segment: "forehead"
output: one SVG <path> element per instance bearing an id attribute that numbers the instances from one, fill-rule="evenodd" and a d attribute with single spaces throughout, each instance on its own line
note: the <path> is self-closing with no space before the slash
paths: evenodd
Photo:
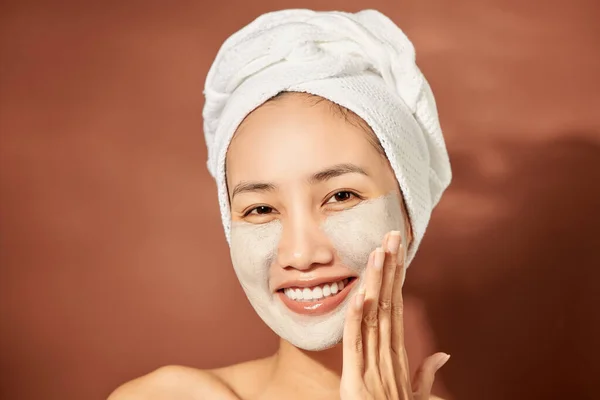
<path id="1" fill-rule="evenodd" d="M 353 163 L 367 169 L 375 164 L 381 163 L 381 156 L 372 144 L 370 134 L 360 123 L 341 113 L 328 100 L 316 101 L 300 94 L 283 97 L 260 107 L 250 114 L 238 129 L 229 147 L 227 155 L 227 171 L 228 179 L 238 180 L 255 179 L 277 179 L 277 175 L 288 177 L 311 174 L 316 170 L 340 163 Z"/>

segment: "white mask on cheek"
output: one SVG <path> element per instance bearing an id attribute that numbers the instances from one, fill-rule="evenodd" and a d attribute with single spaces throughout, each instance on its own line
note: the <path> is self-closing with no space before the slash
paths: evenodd
<path id="1" fill-rule="evenodd" d="M 283 226 L 278 219 L 267 223 L 258 225 L 244 222 L 233 222 L 231 229 L 231 257 L 236 274 L 250 302 L 260 317 L 275 333 L 295 346 L 306 350 L 319 351 L 333 346 L 341 340 L 346 309 L 360 283 L 355 284 L 352 291 L 336 309 L 326 315 L 300 315 L 289 310 L 269 288 L 270 270 L 275 260 Z M 344 266 L 359 275 L 362 280 L 369 254 L 377 247 L 381 245 L 384 235 L 391 230 L 399 230 L 402 235 L 402 243 L 406 244 L 405 218 L 400 205 L 400 199 L 396 191 L 372 200 L 364 201 L 352 208 L 334 213 L 324 221 L 321 228 L 330 240 Z"/>

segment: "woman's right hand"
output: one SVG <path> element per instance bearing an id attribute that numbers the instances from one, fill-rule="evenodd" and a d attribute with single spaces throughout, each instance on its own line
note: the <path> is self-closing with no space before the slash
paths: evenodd
<path id="1" fill-rule="evenodd" d="M 383 246 L 372 252 L 369 258 L 363 285 L 352 299 L 346 315 L 343 338 L 343 369 L 340 390 L 341 400 L 429 400 L 436 371 L 447 362 L 449 355 L 442 353 L 437 353 L 425 359 L 411 383 L 404 342 L 402 283 L 404 276 L 404 251 L 400 251 L 400 232 L 390 232 L 384 237 Z"/>

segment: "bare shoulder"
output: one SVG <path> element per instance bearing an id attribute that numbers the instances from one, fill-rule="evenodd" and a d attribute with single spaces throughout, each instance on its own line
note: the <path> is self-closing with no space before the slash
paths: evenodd
<path id="1" fill-rule="evenodd" d="M 204 370 L 174 365 L 162 367 L 148 374 L 128 382 L 119 387 L 109 396 L 107 400 L 170 400 L 174 399 L 199 400 L 209 399 L 220 400 L 237 400 L 256 397 L 264 388 L 269 378 L 272 366 L 268 358 L 255 360 L 211 370 Z M 445 400 L 439 397 L 431 395 L 429 400 Z"/>
<path id="2" fill-rule="evenodd" d="M 236 364 L 221 368 L 210 370 L 210 373 L 221 381 L 241 399 L 247 399 L 256 398 L 263 391 L 269 380 L 273 369 L 272 357 L 257 359 Z"/>
<path id="3" fill-rule="evenodd" d="M 234 400 L 239 399 L 224 381 L 211 371 L 202 370 L 181 366 L 172 365 L 162 367 L 148 374 L 128 382 L 119 387 L 109 396 L 108 400 L 166 400 L 176 398 L 195 400 L 211 399 Z"/>

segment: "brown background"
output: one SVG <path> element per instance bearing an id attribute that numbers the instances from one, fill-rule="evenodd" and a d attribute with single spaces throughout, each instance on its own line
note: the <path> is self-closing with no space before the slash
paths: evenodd
<path id="1" fill-rule="evenodd" d="M 275 348 L 275 338 L 252 311 L 233 274 L 219 217 L 215 186 L 205 168 L 206 151 L 201 128 L 202 89 L 205 75 L 220 44 L 227 36 L 263 12 L 287 7 L 356 10 L 367 7 L 380 9 L 401 25 L 417 46 L 419 62 L 435 90 L 456 179 L 437 210 L 406 285 L 410 357 L 413 362 L 435 349 L 449 352 L 453 357 L 439 375 L 436 390 L 450 399 L 590 399 L 598 395 L 600 275 L 600 77 L 600 4 L 595 0 L 547 1 L 454 0 L 366 1 L 207 1 L 1 2 L 0 197 L 0 398 L 5 399 L 104 399 L 116 385 L 167 363 L 209 368 L 265 355 Z"/>

